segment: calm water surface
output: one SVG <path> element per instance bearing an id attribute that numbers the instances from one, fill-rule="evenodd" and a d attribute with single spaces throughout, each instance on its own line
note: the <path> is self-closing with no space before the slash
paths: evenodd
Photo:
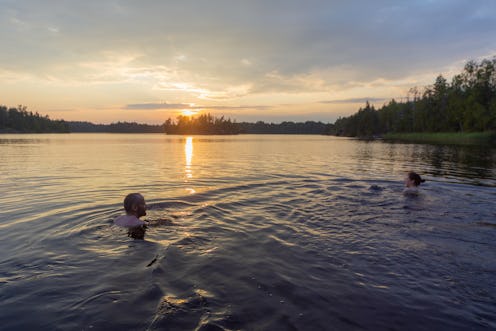
<path id="1" fill-rule="evenodd" d="M 193 136 L 94 134 L 62 135 L 0 135 L 0 330 L 469 330 L 496 329 L 496 150 L 490 148 L 441 146 L 369 142 L 321 136 Z M 143 241 L 129 238 L 124 230 L 111 224 L 113 219 L 122 213 L 122 198 L 129 192 L 142 192 L 151 208 L 144 218 L 152 222 Z M 428 180 L 418 197 L 402 196 L 404 171 L 416 169 Z"/>

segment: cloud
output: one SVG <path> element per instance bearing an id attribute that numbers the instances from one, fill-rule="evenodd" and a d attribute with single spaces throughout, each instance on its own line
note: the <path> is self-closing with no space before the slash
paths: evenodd
<path id="1" fill-rule="evenodd" d="M 381 98 L 367 97 L 364 97 L 360 98 L 353 98 L 334 100 L 321 101 L 318 103 L 329 104 L 346 104 L 365 103 L 367 102 L 374 103 L 384 102 L 391 99 L 392 98 Z"/>
<path id="2" fill-rule="evenodd" d="M 165 109 L 169 110 L 188 109 L 192 109 L 191 105 L 187 104 L 178 104 L 158 103 L 143 103 L 139 104 L 129 104 L 124 107 L 124 109 L 131 110 L 161 110 Z"/>
<path id="3" fill-rule="evenodd" d="M 247 110 L 245 109 L 254 110 L 267 110 L 273 108 L 273 106 L 263 105 L 255 105 L 251 106 L 247 105 L 248 106 L 214 106 L 196 107 L 196 109 L 203 109 L 222 110 Z"/>
<path id="4" fill-rule="evenodd" d="M 270 109 L 271 106 L 256 105 L 250 106 L 249 105 L 243 106 L 234 106 L 212 105 L 207 105 L 203 106 L 191 104 L 185 104 L 181 103 L 177 104 L 161 103 L 142 103 L 140 104 L 129 104 L 124 106 L 123 109 L 130 110 L 178 110 L 189 109 L 202 110 L 206 109 L 211 110 L 241 110 L 246 109 L 259 110 L 263 110 Z"/>
<path id="5" fill-rule="evenodd" d="M 477 52 L 495 48 L 496 44 L 492 35 L 496 28 L 496 21 L 491 19 L 496 13 L 496 3 L 485 1 L 474 3 L 463 1 L 411 1 L 398 4 L 383 0 L 370 2 L 312 1 L 308 4 L 294 1 L 254 1 L 239 3 L 223 0 L 212 3 L 200 3 L 188 0 L 179 2 L 146 1 L 146 5 L 137 2 L 93 1 L 57 3 L 49 1 L 41 3 L 36 1 L 3 2 L 0 6 L 4 14 L 0 14 L 4 49 L 23 49 L 16 58 L 8 56 L 9 51 L 0 53 L 0 60 L 10 58 L 9 65 L 26 65 L 31 68 L 59 63 L 76 63 L 107 50 L 130 52 L 143 51 L 143 62 L 150 66 L 175 64 L 204 77 L 216 76 L 228 80 L 231 85 L 241 84 L 247 80 L 262 79 L 265 74 L 276 71 L 285 76 L 299 75 L 344 65 L 352 65 L 370 79 L 379 74 L 385 77 L 394 78 L 422 68 L 429 69 L 463 58 L 474 56 Z M 46 27 L 58 27 L 55 36 Z"/>

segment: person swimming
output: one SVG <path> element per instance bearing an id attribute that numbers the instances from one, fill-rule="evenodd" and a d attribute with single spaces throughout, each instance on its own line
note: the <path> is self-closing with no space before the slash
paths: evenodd
<path id="1" fill-rule="evenodd" d="M 143 239 L 145 233 L 147 222 L 140 220 L 139 218 L 146 215 L 146 205 L 144 197 L 139 193 L 131 193 L 126 196 L 124 200 L 124 208 L 126 212 L 126 215 L 122 215 L 118 217 L 114 220 L 114 224 L 128 229 L 128 236 L 137 239 Z"/>
<path id="2" fill-rule="evenodd" d="M 421 183 L 425 182 L 425 180 L 421 178 L 421 176 L 416 173 L 412 171 L 406 175 L 404 182 L 406 188 L 404 189 L 403 194 L 408 195 L 418 195 L 419 191 L 418 192 L 418 187 Z"/>

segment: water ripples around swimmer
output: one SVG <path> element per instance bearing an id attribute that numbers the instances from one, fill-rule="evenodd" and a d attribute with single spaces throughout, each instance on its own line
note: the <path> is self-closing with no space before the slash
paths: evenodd
<path id="1" fill-rule="evenodd" d="M 151 207 L 146 218 L 151 222 L 144 240 L 134 240 L 125 236 L 122 229 L 112 225 L 112 219 L 121 212 L 116 209 L 79 214 L 80 225 L 76 227 L 59 227 L 51 235 L 51 244 L 38 259 L 25 264 L 21 274 L 3 273 L 2 308 L 22 302 L 24 298 L 44 298 L 38 312 L 19 307 L 7 310 L 7 329 L 14 328 L 24 316 L 29 316 L 36 328 L 116 330 L 121 329 L 214 330 L 261 329 L 265 330 L 372 329 L 467 329 L 495 327 L 496 286 L 493 280 L 496 264 L 494 190 L 476 188 L 461 184 L 429 183 L 418 197 L 404 197 L 399 183 L 384 181 L 362 181 L 336 177 L 319 178 L 275 179 L 229 186 L 175 199 L 148 202 Z M 37 249 L 45 249 L 45 240 L 40 239 Z M 2 263 L 11 269 L 8 259 Z"/>

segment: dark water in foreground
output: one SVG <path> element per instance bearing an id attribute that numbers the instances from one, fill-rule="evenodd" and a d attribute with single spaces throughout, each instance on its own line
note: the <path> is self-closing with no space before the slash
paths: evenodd
<path id="1" fill-rule="evenodd" d="M 496 329 L 496 150 L 487 148 L 392 144 L 312 136 L 180 137 L 157 135 L 6 135 L 0 136 L 0 330 L 460 330 Z M 140 190 L 151 207 L 145 218 L 153 222 L 142 241 L 128 238 L 125 231 L 112 225 L 112 219 L 122 212 L 121 202 L 126 193 Z M 411 168 L 420 171 L 428 181 L 417 198 L 402 196 L 402 174 Z"/>

